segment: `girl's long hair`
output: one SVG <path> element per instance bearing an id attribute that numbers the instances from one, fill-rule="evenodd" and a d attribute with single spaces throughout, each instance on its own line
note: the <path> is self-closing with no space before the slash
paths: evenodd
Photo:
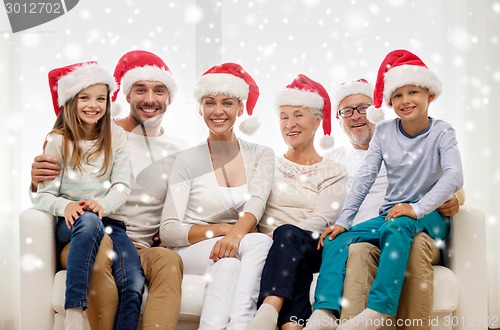
<path id="1" fill-rule="evenodd" d="M 102 151 L 104 154 L 104 159 L 103 164 L 99 172 L 98 176 L 104 175 L 107 171 L 112 160 L 112 144 L 111 121 L 111 113 L 110 109 L 111 105 L 109 86 L 107 86 L 108 90 L 106 100 L 107 101 L 105 114 L 97 123 L 97 139 L 94 146 L 87 151 L 83 150 L 81 142 L 85 140 L 83 125 L 77 114 L 77 105 L 79 93 L 74 97 L 65 103 L 63 109 L 58 116 L 51 132 L 63 135 L 63 147 L 62 151 L 63 165 L 67 167 L 68 161 L 73 162 L 72 169 L 83 171 L 82 162 L 90 163 L 91 159 L 98 156 Z M 70 144 L 72 147 L 70 150 Z"/>

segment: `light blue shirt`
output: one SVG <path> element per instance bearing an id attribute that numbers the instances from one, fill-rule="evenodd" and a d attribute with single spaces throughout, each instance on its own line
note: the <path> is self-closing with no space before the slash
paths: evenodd
<path id="1" fill-rule="evenodd" d="M 386 213 L 395 205 L 399 203 L 408 203 L 413 207 L 418 219 L 431 212 L 447 200 L 458 190 L 463 187 L 463 176 L 461 160 L 454 129 L 447 122 L 430 118 L 429 126 L 417 135 L 412 137 L 404 132 L 401 125 L 401 120 L 397 118 L 378 125 L 363 163 L 353 181 L 339 218 L 336 223 L 347 229 L 351 227 L 354 218 L 360 206 L 375 180 L 383 162 L 387 171 L 388 184 L 384 203 L 378 213 Z"/>

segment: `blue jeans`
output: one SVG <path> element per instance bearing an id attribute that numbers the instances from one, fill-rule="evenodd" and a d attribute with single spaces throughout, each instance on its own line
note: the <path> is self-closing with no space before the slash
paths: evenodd
<path id="1" fill-rule="evenodd" d="M 112 273 L 116 283 L 118 292 L 118 303 L 113 330 L 124 329 L 137 329 L 137 325 L 142 301 L 142 295 L 144 290 L 145 278 L 140 262 L 139 255 L 136 248 L 131 240 L 126 233 L 126 225 L 121 221 L 107 219 L 102 221 L 106 227 L 110 227 L 109 235 L 113 242 L 113 249 L 115 253 L 112 265 Z"/>
<path id="2" fill-rule="evenodd" d="M 380 247 L 381 253 L 377 274 L 369 293 L 367 307 L 382 313 L 395 316 L 397 311 L 400 296 L 411 246 L 416 234 L 420 232 L 425 232 L 434 239 L 445 239 L 449 230 L 449 219 L 441 215 L 436 210 L 418 220 L 407 217 L 400 217 L 385 221 L 385 214 L 354 226 L 348 231 L 341 234 L 331 241 L 326 237 L 323 253 L 323 259 L 315 293 L 315 300 L 314 309 L 330 309 L 339 317 L 341 308 L 340 303 L 342 297 L 348 251 L 349 244 L 360 242 L 369 242 Z"/>
<path id="3" fill-rule="evenodd" d="M 59 217 L 56 230 L 56 235 L 59 246 L 64 246 L 71 241 L 71 245 L 68 254 L 65 305 L 65 309 L 76 308 L 81 308 L 85 309 L 88 305 L 89 278 L 101 240 L 104 234 L 104 225 L 96 214 L 91 212 L 86 212 L 75 221 L 72 229 L 68 228 L 63 217 Z"/>
<path id="4" fill-rule="evenodd" d="M 59 246 L 64 246 L 71 241 L 67 265 L 66 298 L 65 308 L 82 307 L 86 308 L 88 304 L 88 284 L 91 271 L 100 242 L 106 228 L 113 242 L 113 249 L 115 253 L 113 257 L 112 272 L 117 286 L 119 299 L 114 324 L 114 329 L 136 329 L 140 312 L 145 279 L 140 263 L 139 256 L 135 247 L 126 233 L 126 228 L 123 222 L 104 217 L 102 221 L 93 213 L 87 212 L 75 221 L 73 230 L 68 229 L 63 218 L 59 218 L 57 226 L 57 237 Z M 88 239 L 94 235 L 94 239 Z"/>

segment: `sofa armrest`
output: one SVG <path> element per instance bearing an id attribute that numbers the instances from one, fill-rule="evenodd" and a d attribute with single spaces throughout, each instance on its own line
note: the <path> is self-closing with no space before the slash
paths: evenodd
<path id="1" fill-rule="evenodd" d="M 21 263 L 20 276 L 20 329 L 24 330 L 39 329 L 53 329 L 53 311 L 51 304 L 52 289 L 56 266 L 55 243 L 55 224 L 54 217 L 47 213 L 31 208 L 21 212 L 19 217 L 20 223 L 19 236 L 20 234 L 20 257 Z"/>
<path id="2" fill-rule="evenodd" d="M 453 322 L 458 330 L 467 329 L 485 330 L 488 326 L 487 287 L 486 231 L 485 226 L 485 218 L 483 210 L 477 206 L 463 205 L 451 221 L 451 228 L 448 240 L 448 262 L 447 266 L 452 269 L 458 280 L 459 296 L 459 304 Z"/>

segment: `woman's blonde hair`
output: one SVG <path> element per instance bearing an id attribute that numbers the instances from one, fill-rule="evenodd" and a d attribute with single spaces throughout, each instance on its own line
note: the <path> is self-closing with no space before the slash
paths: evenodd
<path id="1" fill-rule="evenodd" d="M 94 147 L 85 152 L 82 147 L 80 142 L 85 141 L 85 136 L 82 123 L 77 114 L 77 108 L 78 96 L 81 91 L 75 96 L 64 104 L 63 110 L 58 115 L 52 130 L 49 134 L 54 133 L 62 135 L 63 148 L 62 149 L 63 165 L 67 166 L 69 160 L 73 163 L 72 168 L 75 170 L 83 170 L 82 162 L 89 163 L 93 157 L 97 157 L 102 152 L 104 156 L 103 164 L 99 172 L 99 176 L 104 175 L 110 166 L 112 158 L 111 110 L 110 112 L 111 103 L 109 86 L 106 85 L 107 89 L 106 104 L 106 111 L 104 116 L 96 123 L 97 135 L 98 135 Z M 72 147 L 72 151 L 70 154 L 70 144 Z"/>

